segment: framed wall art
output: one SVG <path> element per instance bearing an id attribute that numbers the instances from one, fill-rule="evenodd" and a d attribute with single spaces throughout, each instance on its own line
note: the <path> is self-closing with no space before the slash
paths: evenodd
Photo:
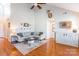
<path id="1" fill-rule="evenodd" d="M 60 22 L 59 23 L 59 28 L 64 28 L 62 29 L 66 28 L 64 29 L 70 29 L 72 26 L 72 22 L 70 21 L 62 21 Z"/>

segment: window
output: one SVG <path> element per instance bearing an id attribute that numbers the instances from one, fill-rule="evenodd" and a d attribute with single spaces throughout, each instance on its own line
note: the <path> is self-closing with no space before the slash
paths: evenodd
<path id="1" fill-rule="evenodd" d="M 0 4 L 0 16 L 3 16 L 4 8 L 2 4 Z"/>
<path id="2" fill-rule="evenodd" d="M 0 16 L 10 16 L 10 4 L 8 3 L 3 3 L 5 4 L 1 3 L 0 4 Z"/>

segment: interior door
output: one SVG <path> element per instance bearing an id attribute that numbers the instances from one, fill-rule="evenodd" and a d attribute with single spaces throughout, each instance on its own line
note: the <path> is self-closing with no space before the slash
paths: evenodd
<path id="1" fill-rule="evenodd" d="M 4 26 L 3 22 L 0 22 L 0 37 L 4 37 Z"/>

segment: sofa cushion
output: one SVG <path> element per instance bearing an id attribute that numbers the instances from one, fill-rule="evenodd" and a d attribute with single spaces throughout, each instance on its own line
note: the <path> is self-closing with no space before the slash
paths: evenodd
<path id="1" fill-rule="evenodd" d="M 17 33 L 18 36 L 23 37 L 23 34 L 21 33 Z"/>
<path id="2" fill-rule="evenodd" d="M 27 37 L 31 35 L 31 32 L 23 32 L 22 35 L 23 33 L 23 37 Z"/>

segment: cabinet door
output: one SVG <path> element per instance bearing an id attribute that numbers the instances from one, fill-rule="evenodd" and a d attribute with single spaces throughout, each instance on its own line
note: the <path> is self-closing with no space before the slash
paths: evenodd
<path id="1" fill-rule="evenodd" d="M 74 33 L 72 34 L 72 38 L 70 42 L 71 42 L 71 46 L 72 46 L 78 47 L 78 35 Z"/>
<path id="2" fill-rule="evenodd" d="M 66 44 L 70 46 L 74 46 L 77 47 L 78 45 L 78 35 L 75 33 L 67 33 Z"/>
<path id="3" fill-rule="evenodd" d="M 58 43 L 65 44 L 66 42 L 66 38 L 67 40 L 66 34 L 62 32 L 57 32 L 56 37 L 56 42 Z"/>
<path id="4" fill-rule="evenodd" d="M 72 33 L 67 33 L 66 40 L 66 45 L 68 45 L 72 46 L 72 45 L 73 39 L 72 41 L 73 38 Z"/>

